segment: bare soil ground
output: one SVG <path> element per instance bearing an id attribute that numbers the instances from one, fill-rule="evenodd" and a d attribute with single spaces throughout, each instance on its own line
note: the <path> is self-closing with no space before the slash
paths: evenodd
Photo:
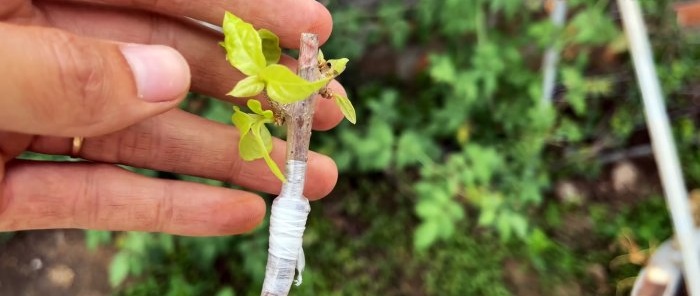
<path id="1" fill-rule="evenodd" d="M 54 231 L 38 231 L 18 232 L 7 242 L 0 245 L 0 295 L 20 295 L 24 296 L 43 295 L 56 295 L 87 296 L 110 295 L 110 287 L 108 281 L 107 268 L 114 252 L 112 249 L 103 247 L 95 250 L 88 250 L 84 241 L 83 231 L 77 230 L 56 230 Z"/>

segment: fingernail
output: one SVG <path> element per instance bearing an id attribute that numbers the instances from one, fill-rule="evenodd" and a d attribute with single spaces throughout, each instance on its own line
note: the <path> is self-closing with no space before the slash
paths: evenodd
<path id="1" fill-rule="evenodd" d="M 173 100 L 178 98 L 188 91 L 190 83 L 190 72 L 189 67 L 185 59 L 175 50 L 169 47 L 160 45 L 149 45 L 127 44 L 120 47 L 124 56 L 132 71 L 137 88 L 137 94 L 140 99 L 149 102 L 161 102 Z"/>

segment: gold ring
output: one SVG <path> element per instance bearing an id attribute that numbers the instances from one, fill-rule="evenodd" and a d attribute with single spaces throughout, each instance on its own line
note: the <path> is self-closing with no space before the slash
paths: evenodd
<path id="1" fill-rule="evenodd" d="M 73 137 L 72 142 L 72 148 L 70 156 L 74 158 L 78 158 L 84 141 L 84 137 Z"/>

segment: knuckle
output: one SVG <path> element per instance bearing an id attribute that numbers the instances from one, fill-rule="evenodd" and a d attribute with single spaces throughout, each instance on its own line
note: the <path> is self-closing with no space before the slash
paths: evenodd
<path id="1" fill-rule="evenodd" d="M 157 140 L 160 136 L 160 127 L 159 123 L 160 119 L 156 117 L 144 121 L 135 126 L 130 127 L 122 133 L 119 133 L 118 142 L 116 149 L 116 157 L 115 161 L 118 163 L 123 163 L 138 166 L 151 166 L 158 161 L 161 153 L 164 149 L 160 148 L 161 143 Z"/>
<path id="2" fill-rule="evenodd" d="M 71 34 L 56 30 L 47 30 L 42 37 L 46 45 L 56 67 L 58 82 L 53 94 L 57 94 L 64 100 L 73 100 L 72 107 L 80 111 L 71 113 L 75 117 L 69 118 L 74 125 L 83 126 L 89 126 L 100 122 L 100 115 L 106 106 L 107 95 L 105 74 L 106 62 L 98 48 L 86 40 Z M 50 110 L 51 104 L 46 104 L 44 108 L 49 108 L 49 113 L 55 113 Z"/>
<path id="3" fill-rule="evenodd" d="M 77 221 L 73 224 L 84 226 L 98 225 L 101 219 L 104 215 L 104 213 L 101 209 L 100 195 L 96 194 L 98 186 L 96 183 L 101 174 L 105 173 L 106 167 L 99 165 L 95 167 L 94 174 L 86 173 L 83 176 L 82 188 L 79 189 L 79 194 L 75 194 L 75 199 L 73 208 L 73 217 L 84 217 L 85 221 Z M 83 210 L 76 206 L 84 203 L 86 207 L 86 214 L 82 215 L 78 211 Z"/>
<path id="4" fill-rule="evenodd" d="M 157 212 L 156 217 L 153 222 L 153 230 L 160 232 L 167 232 L 172 224 L 174 212 L 175 212 L 173 199 L 174 195 L 172 183 L 168 184 L 170 185 L 165 185 L 165 188 L 162 197 L 158 199 L 157 206 Z"/>

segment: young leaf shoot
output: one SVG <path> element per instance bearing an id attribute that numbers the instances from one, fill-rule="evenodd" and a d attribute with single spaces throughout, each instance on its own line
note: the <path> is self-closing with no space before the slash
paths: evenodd
<path id="1" fill-rule="evenodd" d="M 354 124 L 356 120 L 355 110 L 348 98 L 334 93 L 327 88 L 328 83 L 344 71 L 348 62 L 347 58 L 326 60 L 318 48 L 317 35 L 305 33 L 300 37 L 299 76 L 285 66 L 278 64 L 282 51 L 279 45 L 279 38 L 271 31 L 264 29 L 257 30 L 250 24 L 226 11 L 223 23 L 224 41 L 220 43 L 225 50 L 228 62 L 247 77 L 239 81 L 228 95 L 241 98 L 248 98 L 247 107 L 253 113 L 247 113 L 235 106 L 231 120 L 240 132 L 238 147 L 240 157 L 246 161 L 263 159 L 274 175 L 283 182 L 282 192 L 273 202 L 270 221 L 270 245 L 265 280 L 263 284 L 263 295 L 287 295 L 296 271 L 298 272 L 296 283 L 301 284 L 301 276 L 305 263 L 304 254 L 301 245 L 307 216 L 310 210 L 309 201 L 303 195 L 308 150 L 316 94 L 335 101 L 346 118 Z M 287 154 L 285 175 L 269 155 L 273 148 L 272 137 L 265 124 L 280 124 L 287 121 Z M 268 99 L 273 110 L 265 110 L 256 96 L 261 96 Z"/>

